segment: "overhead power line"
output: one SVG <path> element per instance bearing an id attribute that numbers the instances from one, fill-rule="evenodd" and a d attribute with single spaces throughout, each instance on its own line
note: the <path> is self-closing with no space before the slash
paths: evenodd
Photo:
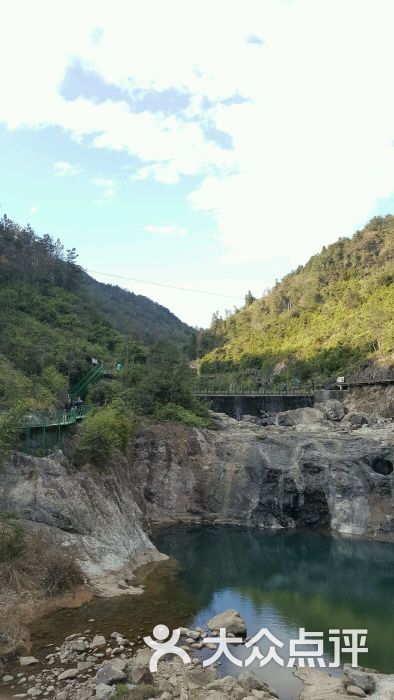
<path id="1" fill-rule="evenodd" d="M 130 277 L 103 272 L 87 269 L 86 271 L 92 274 L 96 274 L 103 275 L 108 277 L 130 281 L 144 284 L 157 286 L 176 290 L 201 294 L 212 296 L 216 296 L 224 298 L 229 298 L 239 300 L 243 300 L 243 297 L 214 292 L 205 290 L 201 290 L 190 288 L 149 281 Z"/>

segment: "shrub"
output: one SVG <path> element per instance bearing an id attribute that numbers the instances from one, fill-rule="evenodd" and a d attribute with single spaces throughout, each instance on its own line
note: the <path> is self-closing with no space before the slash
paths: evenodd
<path id="1" fill-rule="evenodd" d="M 168 403 L 163 406 L 157 408 L 154 415 L 155 420 L 160 421 L 171 421 L 183 423 L 183 424 L 200 428 L 208 428 L 212 427 L 211 420 L 206 417 L 197 415 L 196 413 L 179 405 L 171 403 Z"/>
<path id="2" fill-rule="evenodd" d="M 161 695 L 161 691 L 156 687 L 152 685 L 145 684 L 141 684 L 131 689 L 129 689 L 123 685 L 118 685 L 116 691 L 116 698 L 122 698 L 122 700 L 148 700 L 157 697 Z"/>
<path id="3" fill-rule="evenodd" d="M 16 446 L 23 424 L 26 413 L 31 405 L 29 401 L 19 401 L 0 417 L 0 450 L 7 452 L 14 448 Z"/>
<path id="4" fill-rule="evenodd" d="M 4 533 L 0 541 L 2 545 L 0 564 L 0 590 L 9 590 L 18 592 L 22 590 L 37 590 L 49 595 L 56 595 L 82 583 L 84 579 L 83 574 L 71 551 L 59 546 L 40 533 L 28 536 L 20 522 L 12 518 L 2 518 L 0 525 L 0 532 Z"/>
<path id="5" fill-rule="evenodd" d="M 81 427 L 79 442 L 77 452 L 77 457 L 90 461 L 95 464 L 102 465 L 105 460 L 109 458 L 115 449 L 125 452 L 132 434 L 133 426 L 133 421 L 126 413 L 126 407 L 119 401 L 113 401 L 112 404 L 99 410 L 85 419 Z"/>
<path id="6" fill-rule="evenodd" d="M 66 377 L 59 372 L 55 367 L 50 366 L 43 370 L 40 379 L 40 383 L 46 388 L 54 395 L 56 399 L 60 401 L 64 401 L 67 395 L 67 381 Z"/>
<path id="7" fill-rule="evenodd" d="M 7 562 L 14 560 L 21 555 L 25 548 L 26 543 L 25 534 L 25 530 L 22 523 L 17 519 L 11 516 L 3 515 L 0 520 L 0 563 Z"/>
<path id="8" fill-rule="evenodd" d="M 28 561 L 33 569 L 34 561 L 39 561 L 40 565 L 37 569 L 37 583 L 38 587 L 46 591 L 47 595 L 56 595 L 61 593 L 83 583 L 84 577 L 79 565 L 75 559 L 73 552 L 67 548 L 57 546 L 55 543 L 51 543 L 39 533 L 31 538 L 29 549 Z"/>
<path id="9" fill-rule="evenodd" d="M 0 357 L 0 405 L 9 408 L 16 402 L 21 400 L 32 393 L 32 382 L 20 371 L 14 368 L 9 360 L 1 354 Z"/>

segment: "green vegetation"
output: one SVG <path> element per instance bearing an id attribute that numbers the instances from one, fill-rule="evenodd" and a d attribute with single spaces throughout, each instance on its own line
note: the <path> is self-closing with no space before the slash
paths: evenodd
<path id="1" fill-rule="evenodd" d="M 125 453 L 127 449 L 132 433 L 133 427 L 133 421 L 127 414 L 126 406 L 119 401 L 115 401 L 109 405 L 88 416 L 82 423 L 79 436 L 77 455 L 78 459 L 100 465 L 104 464 L 112 454 L 113 450 L 117 449 Z"/>
<path id="2" fill-rule="evenodd" d="M 162 694 L 159 688 L 149 684 L 142 683 L 135 687 L 130 689 L 123 685 L 118 684 L 116 688 L 116 698 L 122 698 L 122 700 L 148 700 L 157 697 Z"/>
<path id="3" fill-rule="evenodd" d="M 310 259 L 307 264 L 288 275 L 267 294 L 255 302 L 249 293 L 244 308 L 225 319 L 214 318 L 207 340 L 214 348 L 199 361 L 203 385 L 205 374 L 218 383 L 236 381 L 241 377 L 252 385 L 326 377 L 374 362 L 392 362 L 394 347 L 394 217 L 390 215 L 384 218 L 376 217 L 362 231 L 358 231 L 351 239 L 341 239 Z M 221 347 L 214 347 L 215 335 Z"/>
<path id="4" fill-rule="evenodd" d="M 24 418 L 31 404 L 29 401 L 17 401 L 5 412 L 0 417 L 0 451 L 7 452 L 13 448 L 16 444 L 24 422 Z"/>
<path id="5" fill-rule="evenodd" d="M 200 428 L 212 428 L 212 423 L 210 419 L 202 416 L 197 415 L 191 411 L 179 405 L 171 403 L 168 403 L 160 407 L 155 411 L 154 418 L 159 421 L 171 421 L 183 423 L 183 424 Z"/>
<path id="6" fill-rule="evenodd" d="M 166 309 L 148 299 L 110 285 L 104 285 L 92 279 L 76 264 L 77 256 L 75 249 L 64 251 L 62 244 L 47 235 L 39 238 L 29 226 L 22 228 L 4 216 L 0 222 L 0 450 L 7 451 L 16 445 L 25 412 L 62 410 L 69 391 L 90 370 L 92 357 L 112 369 L 121 361 L 122 369 L 114 373 L 114 377 L 91 387 L 83 398 L 98 407 L 81 428 L 78 444 L 78 459 L 85 458 L 95 463 L 105 460 L 113 449 L 127 450 L 135 416 L 144 415 L 159 421 L 161 407 L 176 406 L 164 411 L 162 419 L 177 420 L 192 425 L 207 425 L 207 409 L 192 396 L 193 373 L 188 366 L 189 358 L 195 347 L 195 332 Z"/>

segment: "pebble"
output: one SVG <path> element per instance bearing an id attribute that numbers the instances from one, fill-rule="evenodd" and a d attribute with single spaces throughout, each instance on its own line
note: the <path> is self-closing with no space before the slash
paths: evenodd
<path id="1" fill-rule="evenodd" d="M 20 657 L 19 659 L 21 667 L 22 666 L 26 666 L 34 664 L 39 663 L 39 660 L 34 657 L 30 656 L 26 656 L 28 657 Z"/>
<path id="2" fill-rule="evenodd" d="M 14 677 L 10 675 L 4 675 L 2 679 L 4 683 L 6 683 L 10 682 L 14 680 Z"/>

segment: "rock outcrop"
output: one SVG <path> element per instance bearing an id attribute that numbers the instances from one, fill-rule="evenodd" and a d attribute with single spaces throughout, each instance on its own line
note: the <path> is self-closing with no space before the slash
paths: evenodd
<path id="1" fill-rule="evenodd" d="M 342 432 L 340 423 L 328 421 L 322 426 L 320 410 L 315 413 L 318 423 L 310 424 L 312 413 L 307 411 L 308 424 L 299 424 L 299 409 L 292 427 L 274 426 L 259 428 L 254 421 L 237 421 L 223 415 L 217 416 L 218 431 L 209 431 L 178 427 L 169 434 L 164 426 L 145 427 L 136 440 L 133 468 L 138 491 L 138 503 L 152 522 L 209 522 L 273 528 L 290 527 L 307 527 L 330 528 L 341 533 L 374 535 L 382 538 L 394 536 L 393 493 L 394 432 L 391 425 L 378 429 L 365 427 L 355 432 Z"/>
<path id="2" fill-rule="evenodd" d="M 148 528 L 141 511 L 133 497 L 133 473 L 127 461 L 119 456 L 112 461 L 110 469 L 104 472 L 88 467 L 78 470 L 74 470 L 60 451 L 49 458 L 36 458 L 15 454 L 11 461 L 3 463 L 0 472 L 0 510 L 17 512 L 32 531 L 43 530 L 62 547 L 74 547 L 83 569 L 90 580 L 97 584 L 100 591 L 105 594 L 125 592 L 142 592 L 142 589 L 124 586 L 122 592 L 117 587 L 117 578 L 111 579 L 110 573 L 123 571 L 125 577 L 140 565 L 164 558 L 152 544 L 147 533 Z"/>
<path id="3" fill-rule="evenodd" d="M 82 566 L 88 578 L 94 581 L 110 572 L 129 571 L 141 565 L 162 558 L 148 537 L 149 523 L 198 522 L 245 525 L 269 528 L 304 527 L 327 528 L 343 533 L 371 535 L 381 538 L 394 538 L 393 492 L 394 432 L 390 422 L 370 426 L 360 420 L 355 431 L 344 427 L 346 418 L 338 422 L 339 408 L 331 403 L 329 407 L 330 419 L 324 418 L 328 410 L 304 408 L 286 412 L 281 425 L 260 426 L 253 420 L 236 421 L 222 414 L 216 414 L 217 430 L 201 430 L 180 425 L 146 423 L 141 426 L 135 440 L 133 456 L 128 461 L 120 455 L 115 456 L 104 471 L 87 466 L 76 470 L 60 452 L 42 459 L 15 454 L 0 470 L 0 509 L 18 512 L 32 529 L 45 529 L 62 546 L 75 546 Z M 100 589 L 103 593 L 135 592 L 124 573 L 125 586 L 115 579 Z"/>

